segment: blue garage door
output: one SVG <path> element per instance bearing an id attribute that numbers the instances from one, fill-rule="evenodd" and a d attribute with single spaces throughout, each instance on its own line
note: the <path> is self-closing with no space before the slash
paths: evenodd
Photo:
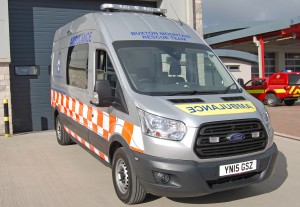
<path id="1" fill-rule="evenodd" d="M 12 109 L 13 128 L 15 133 L 20 132 L 45 130 L 53 128 L 53 121 L 50 115 L 50 77 L 48 67 L 50 64 L 50 59 L 54 34 L 57 29 L 67 23 L 87 13 L 98 11 L 102 3 L 114 3 L 149 6 L 156 7 L 155 1 L 140 1 L 132 0 L 128 1 L 122 0 L 117 1 L 87 0 L 9 0 L 9 18 L 10 30 L 11 58 L 12 60 L 10 69 L 11 73 Z M 23 66 L 36 66 L 40 69 L 38 75 L 22 75 L 24 68 Z M 16 75 L 16 69 L 19 75 Z"/>

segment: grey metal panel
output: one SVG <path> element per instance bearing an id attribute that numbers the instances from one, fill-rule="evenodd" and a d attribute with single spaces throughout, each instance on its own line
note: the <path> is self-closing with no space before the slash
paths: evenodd
<path id="1" fill-rule="evenodd" d="M 250 62 L 254 62 L 257 63 L 258 61 L 258 56 L 247 52 L 239 51 L 235 50 L 219 49 L 215 49 L 214 52 L 220 57 L 225 57 L 234 58 Z"/>
<path id="2" fill-rule="evenodd" d="M 257 35 L 271 32 L 276 31 L 283 29 L 290 28 L 291 24 L 291 21 L 285 20 L 287 21 L 273 22 L 272 22 L 268 24 L 264 24 L 255 26 L 245 29 L 233 32 L 228 33 L 221 35 L 205 39 L 206 42 L 211 45 L 220 43 L 228 41 L 242 38 L 247 37 L 249 37 Z"/>
<path id="3" fill-rule="evenodd" d="M 109 2 L 136 5 L 137 1 L 133 0 L 126 1 L 116 0 L 105 1 L 101 0 L 47 0 L 43 1 L 27 0 L 9 0 L 9 18 L 11 43 L 11 79 L 12 101 L 12 111 L 14 132 L 20 132 L 36 130 L 44 130 L 53 128 L 53 122 L 50 115 L 50 77 L 48 71 L 48 65 L 50 65 L 50 59 L 54 34 L 58 28 L 75 19 L 87 13 L 98 11 L 101 4 Z M 30 76 L 23 77 L 14 75 L 14 65 L 39 65 L 40 69 L 40 75 L 36 77 Z M 155 7 L 156 2 L 138 1 L 140 5 Z"/>

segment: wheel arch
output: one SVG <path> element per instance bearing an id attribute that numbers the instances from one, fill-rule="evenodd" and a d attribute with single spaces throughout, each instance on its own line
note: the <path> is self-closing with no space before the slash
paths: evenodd
<path id="1" fill-rule="evenodd" d="M 56 119 L 59 114 L 58 110 L 55 108 L 53 110 L 53 116 L 54 120 L 53 118 L 54 123 L 54 127 L 56 130 Z"/>
<path id="2" fill-rule="evenodd" d="M 123 147 L 124 147 L 125 151 L 131 156 L 130 148 L 128 144 L 122 136 L 118 134 L 114 134 L 116 135 L 112 135 L 109 142 L 108 154 L 109 160 L 109 164 L 110 162 L 112 166 L 112 164 L 113 158 L 115 153 L 118 148 Z"/>

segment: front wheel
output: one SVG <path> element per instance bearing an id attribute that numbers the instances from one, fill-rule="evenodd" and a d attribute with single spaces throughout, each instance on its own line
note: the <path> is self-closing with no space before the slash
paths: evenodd
<path id="1" fill-rule="evenodd" d="M 295 100 L 284 100 L 285 105 L 290 106 L 295 105 L 293 104 L 297 101 Z"/>
<path id="2" fill-rule="evenodd" d="M 132 161 L 128 157 L 123 147 L 122 147 L 118 149 L 117 150 L 113 158 L 112 174 L 114 187 L 117 195 L 120 200 L 126 204 L 135 204 L 139 203 L 143 201 L 146 195 L 146 192 L 137 179 L 137 176 L 133 169 Z"/>
<path id="3" fill-rule="evenodd" d="M 271 93 L 269 94 L 267 94 L 266 97 L 266 101 L 269 106 L 273 107 L 277 106 L 277 105 L 279 102 L 278 98 L 275 94 Z"/>

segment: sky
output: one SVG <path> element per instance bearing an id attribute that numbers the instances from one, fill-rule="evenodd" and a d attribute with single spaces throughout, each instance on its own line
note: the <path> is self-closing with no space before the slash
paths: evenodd
<path id="1" fill-rule="evenodd" d="M 300 16 L 300 0 L 202 0 L 202 4 L 203 24 L 204 27 L 215 26 L 225 24 L 235 23 L 242 22 L 263 21 L 268 20 L 282 20 L 289 19 L 295 17 Z"/>

